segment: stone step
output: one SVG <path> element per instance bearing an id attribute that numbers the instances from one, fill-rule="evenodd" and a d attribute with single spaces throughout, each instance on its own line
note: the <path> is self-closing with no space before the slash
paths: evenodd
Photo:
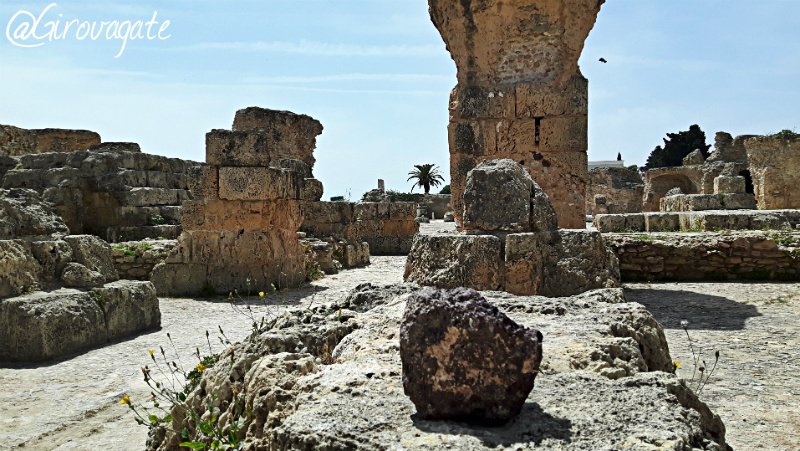
<path id="1" fill-rule="evenodd" d="M 159 239 L 177 239 L 180 235 L 182 231 L 182 226 L 178 225 L 159 225 L 155 226 L 130 226 L 110 227 L 106 228 L 103 238 L 109 242 L 138 241 L 146 238 Z"/>

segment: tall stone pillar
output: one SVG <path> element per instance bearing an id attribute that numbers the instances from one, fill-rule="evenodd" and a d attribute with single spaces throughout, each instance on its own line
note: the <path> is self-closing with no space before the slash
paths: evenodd
<path id="1" fill-rule="evenodd" d="M 467 173 L 484 159 L 510 158 L 524 166 L 549 197 L 557 212 L 559 226 L 565 228 L 583 228 L 586 185 L 588 181 L 587 138 L 588 130 L 588 82 L 579 71 L 578 60 L 585 41 L 605 0 L 429 0 L 431 18 L 444 40 L 457 68 L 457 85 L 451 93 L 450 104 L 449 144 L 451 157 L 451 185 L 454 214 L 460 224 L 463 211 L 462 197 Z"/>

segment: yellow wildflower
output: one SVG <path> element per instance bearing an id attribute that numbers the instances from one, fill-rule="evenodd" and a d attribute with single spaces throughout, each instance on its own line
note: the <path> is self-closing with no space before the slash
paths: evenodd
<path id="1" fill-rule="evenodd" d="M 681 366 L 679 362 L 675 361 L 677 362 L 674 362 L 674 366 L 677 368 Z"/>
<path id="2" fill-rule="evenodd" d="M 130 399 L 128 395 L 125 395 L 120 401 L 120 403 L 125 404 L 130 404 Z"/>
<path id="3" fill-rule="evenodd" d="M 154 354 L 154 350 L 149 350 L 149 353 L 152 357 Z"/>
<path id="4" fill-rule="evenodd" d="M 259 296 L 262 297 L 264 297 L 265 293 L 262 291 L 263 292 L 259 292 Z"/>
<path id="5" fill-rule="evenodd" d="M 201 363 L 196 368 L 198 371 L 199 372 L 203 373 L 201 372 L 205 371 L 206 367 L 205 365 Z"/>

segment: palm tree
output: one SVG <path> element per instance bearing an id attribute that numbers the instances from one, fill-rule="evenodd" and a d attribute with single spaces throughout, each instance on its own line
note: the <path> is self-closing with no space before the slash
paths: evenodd
<path id="1" fill-rule="evenodd" d="M 414 188 L 418 186 L 424 188 L 425 194 L 429 194 L 431 186 L 435 187 L 441 185 L 444 181 L 444 177 L 440 174 L 437 166 L 433 164 L 425 164 L 421 165 L 414 165 L 415 169 L 409 172 L 409 177 L 406 181 L 416 180 L 415 184 L 412 186 L 411 191 L 412 193 Z"/>

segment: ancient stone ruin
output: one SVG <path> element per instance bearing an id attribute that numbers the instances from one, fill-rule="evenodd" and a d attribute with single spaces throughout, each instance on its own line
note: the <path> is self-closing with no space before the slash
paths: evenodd
<path id="1" fill-rule="evenodd" d="M 747 139 L 744 144 L 749 162 L 753 188 L 758 204 L 758 209 L 795 209 L 800 208 L 800 190 L 798 190 L 798 184 L 800 165 L 800 139 L 789 140 L 772 137 L 761 136 Z"/>
<path id="2" fill-rule="evenodd" d="M 44 200 L 52 204 L 74 234 L 92 234 L 111 242 L 137 240 L 148 238 L 176 238 L 180 233 L 181 202 L 191 198 L 188 189 L 186 172 L 195 162 L 143 153 L 136 143 L 101 143 L 99 135 L 93 132 L 54 129 L 28 130 L 10 126 L 0 126 L 0 134 L 4 130 L 7 135 L 5 143 L 0 143 L 0 169 L 0 180 L 3 188 L 24 188 L 36 190 Z M 60 141 L 52 136 L 65 137 Z"/>
<path id="3" fill-rule="evenodd" d="M 587 187 L 586 206 L 586 215 L 635 213 L 642 211 L 642 199 L 644 188 L 642 178 L 637 171 L 625 168 L 605 167 L 607 168 L 594 168 L 589 171 L 589 182 Z"/>
<path id="4" fill-rule="evenodd" d="M 523 167 L 513 160 L 501 159 L 483 162 L 468 173 L 463 194 L 462 220 L 465 231 L 460 234 L 417 235 L 407 261 L 404 277 L 407 281 L 444 288 L 468 287 L 480 290 L 501 290 L 516 294 L 536 294 L 548 296 L 565 296 L 580 293 L 593 288 L 619 286 L 619 275 L 616 257 L 607 251 L 600 233 L 590 231 L 558 230 L 555 211 L 547 196 Z"/>
<path id="5" fill-rule="evenodd" d="M 158 326 L 160 322 L 160 311 L 154 288 L 150 282 L 120 281 L 111 258 L 111 247 L 104 241 L 92 235 L 70 235 L 65 223 L 35 191 L 24 189 L 0 190 L 0 343 L 0 361 L 34 361 L 49 360 Z"/>
<path id="6" fill-rule="evenodd" d="M 457 222 L 461 223 L 466 175 L 484 159 L 510 158 L 525 167 L 550 198 L 557 212 L 559 225 L 566 228 L 585 228 L 584 213 L 587 181 L 588 83 L 579 70 L 578 61 L 584 42 L 595 22 L 603 0 L 583 0 L 566 2 L 558 0 L 526 0 L 512 3 L 480 1 L 430 0 L 430 15 L 456 64 L 458 83 L 451 94 L 449 136 L 451 171 L 452 206 Z"/>
<path id="7" fill-rule="evenodd" d="M 237 111 L 231 130 L 213 130 L 206 135 L 206 165 L 192 169 L 190 186 L 195 199 L 183 203 L 182 232 L 177 246 L 163 263 L 154 268 L 151 278 L 160 295 L 175 294 L 196 294 L 207 291 L 223 293 L 235 290 L 278 289 L 297 286 L 306 279 L 305 251 L 298 240 L 297 232 L 303 220 L 302 201 L 318 201 L 322 193 L 322 184 L 312 176 L 316 138 L 322 131 L 322 125 L 310 116 L 252 107 Z"/>
<path id="8" fill-rule="evenodd" d="M 508 420 L 518 415 L 533 386 L 542 358 L 542 332 L 518 325 L 472 289 L 439 290 L 428 287 L 416 292 L 408 299 L 400 332 L 400 353 L 403 369 L 403 384 L 405 393 L 415 405 L 420 416 L 425 419 Z"/>

